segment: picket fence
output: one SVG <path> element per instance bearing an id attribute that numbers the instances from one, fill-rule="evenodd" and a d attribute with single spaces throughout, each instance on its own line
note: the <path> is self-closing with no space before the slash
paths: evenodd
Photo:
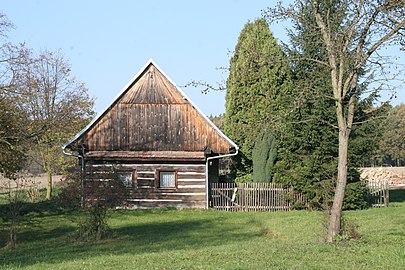
<path id="1" fill-rule="evenodd" d="M 284 188 L 281 184 L 273 183 L 212 183 L 210 186 L 211 204 L 212 208 L 219 210 L 228 211 L 289 211 L 294 208 L 307 206 L 307 202 L 302 194 L 296 192 L 291 188 Z"/>
<path id="2" fill-rule="evenodd" d="M 368 180 L 367 185 L 369 189 L 369 203 L 370 203 L 372 207 L 388 207 L 389 203 L 389 187 L 387 182 L 385 181 L 379 181 L 381 182 L 375 181 L 369 181 Z"/>

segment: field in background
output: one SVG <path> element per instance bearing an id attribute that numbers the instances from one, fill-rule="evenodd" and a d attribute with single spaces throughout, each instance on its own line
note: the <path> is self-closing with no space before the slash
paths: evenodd
<path id="1" fill-rule="evenodd" d="M 23 184 L 25 188 L 35 188 L 39 189 L 46 188 L 48 179 L 46 174 L 39 174 L 41 175 L 31 176 L 25 176 L 19 181 L 18 182 Z M 0 175 L 0 192 L 10 187 L 15 189 L 16 183 L 17 182 L 5 178 Z M 62 175 L 54 175 L 53 178 L 53 184 L 56 186 L 62 181 L 63 177 Z"/>
<path id="2" fill-rule="evenodd" d="M 77 242 L 75 238 L 76 222 L 79 216 L 78 212 L 63 212 L 50 206 L 28 213 L 21 228 L 19 238 L 20 244 L 16 250 L 0 249 L 0 269 L 168 269 L 364 269 L 402 269 L 405 264 L 405 190 L 392 190 L 390 195 L 392 202 L 388 208 L 383 208 L 344 212 L 345 220 L 349 223 L 353 222 L 358 225 L 358 230 L 362 236 L 359 240 L 342 241 L 332 245 L 323 243 L 325 214 L 320 212 L 297 211 L 269 213 L 237 213 L 197 210 L 124 210 L 110 212 L 111 237 L 107 240 L 95 243 L 87 242 Z M 0 244 L 3 245 L 7 231 L 3 225 L 0 232 Z"/>

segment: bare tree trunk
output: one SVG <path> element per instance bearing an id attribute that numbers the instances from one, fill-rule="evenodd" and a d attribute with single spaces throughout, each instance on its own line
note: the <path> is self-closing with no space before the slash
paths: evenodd
<path id="1" fill-rule="evenodd" d="M 343 121 L 339 121 L 339 134 L 338 165 L 338 172 L 334 198 L 332 208 L 331 208 L 329 224 L 327 234 L 327 242 L 329 243 L 333 242 L 335 236 L 339 234 L 341 229 L 341 220 L 343 203 L 347 178 L 348 169 L 347 165 L 348 161 L 348 146 L 350 130 L 344 125 Z"/>
<path id="2" fill-rule="evenodd" d="M 18 225 L 17 222 L 17 218 L 14 214 L 16 213 L 12 213 L 12 216 L 10 225 L 8 238 L 6 246 L 6 248 L 11 249 L 12 249 L 16 248 L 17 242 L 17 229 Z"/>
<path id="3" fill-rule="evenodd" d="M 10 224 L 8 237 L 6 245 L 6 248 L 11 249 L 12 249 L 16 248 L 17 242 L 18 220 L 19 210 L 20 212 L 19 202 L 17 196 L 18 196 L 16 192 L 15 191 L 13 195 L 11 190 L 10 192 L 10 199 L 9 203 L 10 203 L 9 209 L 10 213 Z"/>
<path id="4" fill-rule="evenodd" d="M 47 170 L 48 181 L 47 182 L 47 190 L 46 199 L 49 200 L 50 200 L 52 196 L 53 186 L 52 174 L 52 170 Z"/>

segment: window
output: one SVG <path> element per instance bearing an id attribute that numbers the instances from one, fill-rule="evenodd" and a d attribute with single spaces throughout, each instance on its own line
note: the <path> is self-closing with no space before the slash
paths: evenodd
<path id="1" fill-rule="evenodd" d="M 175 188 L 176 186 L 176 172 L 161 171 L 160 173 L 159 171 L 159 187 L 162 188 Z"/>
<path id="2" fill-rule="evenodd" d="M 119 173 L 118 175 L 118 179 L 121 180 L 125 187 L 129 187 L 136 186 L 136 171 L 132 171 L 134 172 L 129 172 Z"/>

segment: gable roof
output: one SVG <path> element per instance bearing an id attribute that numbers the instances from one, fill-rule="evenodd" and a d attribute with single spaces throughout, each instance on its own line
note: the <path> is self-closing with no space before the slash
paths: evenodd
<path id="1" fill-rule="evenodd" d="M 117 96 L 107 107 L 104 111 L 97 116 L 81 131 L 73 138 L 62 147 L 65 148 L 71 148 L 76 143 L 84 140 L 91 141 L 93 145 L 99 145 L 100 143 L 94 141 L 96 137 L 105 136 L 110 140 L 114 140 L 109 137 L 119 136 L 117 133 L 122 131 L 112 130 L 108 135 L 103 130 L 131 128 L 127 126 L 136 123 L 142 127 L 125 132 L 130 136 L 134 133 L 139 132 L 140 128 L 146 129 L 147 128 L 155 130 L 148 133 L 154 134 L 154 139 L 149 135 L 149 141 L 142 138 L 128 143 L 127 137 L 125 142 L 120 142 L 125 151 L 138 151 L 175 150 L 159 143 L 166 136 L 170 136 L 169 141 L 177 144 L 181 143 L 181 140 L 177 141 L 176 135 L 180 136 L 183 131 L 187 129 L 190 134 L 185 140 L 190 146 L 180 149 L 186 151 L 203 151 L 201 144 L 197 146 L 192 141 L 203 140 L 207 147 L 217 149 L 217 154 L 229 153 L 231 148 L 238 149 L 238 146 L 233 142 L 215 126 L 173 81 L 150 59 L 145 65 L 129 82 L 120 92 Z M 185 122 L 189 122 L 193 119 L 199 121 L 199 126 L 190 126 L 186 128 L 182 128 L 166 122 L 171 120 L 176 121 L 180 124 Z M 169 119 L 164 123 L 158 119 L 153 122 L 149 119 L 163 114 L 168 114 L 164 116 Z M 104 118 L 110 118 L 115 117 L 115 122 L 111 123 Z M 119 118 L 128 117 L 128 114 L 135 115 L 123 120 L 116 120 Z M 110 149 L 96 149 L 106 151 L 118 150 L 113 147 Z M 165 130 L 174 128 L 178 134 Z M 179 112 L 185 114 L 189 114 L 185 116 L 179 116 Z M 166 125 L 159 129 L 156 125 Z M 217 147 L 218 143 L 222 143 L 222 147 Z M 199 130 L 204 128 L 209 129 L 204 131 Z M 225 143 L 228 149 L 224 151 Z M 165 134 L 155 134 L 160 132 Z M 118 139 L 122 141 L 123 137 Z M 145 147 L 149 144 L 149 148 Z"/>

